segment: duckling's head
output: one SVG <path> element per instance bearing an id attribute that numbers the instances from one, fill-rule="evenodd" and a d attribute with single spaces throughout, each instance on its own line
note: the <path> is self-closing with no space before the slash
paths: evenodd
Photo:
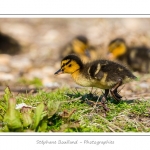
<path id="1" fill-rule="evenodd" d="M 81 60 L 78 56 L 74 55 L 69 55 L 64 58 L 63 59 L 61 62 L 61 68 L 56 72 L 54 73 L 57 75 L 65 73 L 73 74 L 74 72 L 78 71 L 83 68 L 83 64 Z"/>
<path id="2" fill-rule="evenodd" d="M 109 43 L 108 48 L 109 53 L 110 53 L 108 57 L 113 60 L 114 59 L 115 59 L 125 54 L 127 50 L 127 47 L 125 42 L 122 38 L 118 38 L 116 39 L 115 39 Z"/>
<path id="3" fill-rule="evenodd" d="M 78 36 L 77 36 L 73 39 L 71 43 L 74 51 L 74 53 L 81 55 L 85 55 L 89 57 L 89 54 L 88 49 L 89 45 L 88 40 L 85 36 L 80 35 Z"/>

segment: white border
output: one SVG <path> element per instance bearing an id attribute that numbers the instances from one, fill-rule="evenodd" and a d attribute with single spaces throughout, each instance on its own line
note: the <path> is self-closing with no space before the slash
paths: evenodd
<path id="1" fill-rule="evenodd" d="M 0 9 L 0 18 L 150 18 L 150 12 L 149 1 L 147 0 L 123 0 L 125 1 L 119 0 L 60 0 L 20 0 L 1 0 Z M 88 150 L 95 149 L 93 150 L 100 149 L 110 149 L 114 150 L 121 149 L 131 149 L 141 150 L 141 148 L 146 149 L 150 149 L 149 143 L 150 137 L 150 133 L 36 133 L 0 133 L 0 138 L 1 148 L 6 150 L 15 149 L 22 149 L 20 150 L 33 149 L 39 150 L 43 149 L 46 150 L 55 149 L 59 148 L 67 150 L 80 148 Z M 65 140 L 82 140 L 86 139 L 93 140 L 114 140 L 116 144 L 112 145 L 102 146 L 88 145 L 64 145 L 47 145 L 39 145 L 35 143 L 37 139 L 44 140 L 56 140 L 60 139 Z M 53 14 L 83 14 L 81 15 L 51 15 Z M 92 14 L 90 15 L 83 15 L 85 14 Z M 91 15 L 93 14 L 100 14 L 98 15 Z M 118 15 L 120 14 L 127 14 L 125 15 Z M 2 15 L 6 13 L 8 15 Z M 17 15 L 11 15 L 15 13 Z M 19 15 L 23 13 L 25 15 Z M 30 13 L 32 15 L 26 15 Z M 107 13 L 108 15 L 102 15 Z M 139 13 L 141 15 L 135 15 Z M 149 15 L 142 15 L 144 14 L 149 14 Z M 117 14 L 115 15 L 110 15 L 111 14 Z"/>
<path id="2" fill-rule="evenodd" d="M 42 14 L 38 15 L 33 14 L 31 15 L 26 15 L 28 14 L 24 15 L 20 15 L 16 14 L 18 15 L 8 14 L 10 15 L 0 15 L 0 18 L 150 18 L 150 14 L 144 15 L 132 15 L 134 14 L 128 15 L 118 15 L 120 14 L 116 15 L 109 15 L 111 14 L 105 15 L 100 14 L 94 15 L 85 15 L 87 14 L 83 15 L 49 15 L 51 14 L 41 15 Z"/>
<path id="3" fill-rule="evenodd" d="M 149 0 L 43 0 L 12 0 L 1 0 L 0 7 L 0 14 L 150 14 L 149 4 Z"/>
<path id="4" fill-rule="evenodd" d="M 5 150 L 15 149 L 19 149 L 23 150 L 32 149 L 40 150 L 43 149 L 45 150 L 56 149 L 58 148 L 67 150 L 74 149 L 76 150 L 77 148 L 82 149 L 90 150 L 92 149 L 97 150 L 101 149 L 106 150 L 110 149 L 113 150 L 128 149 L 132 149 L 141 150 L 141 148 L 145 149 L 149 149 L 150 147 L 149 141 L 150 137 L 150 136 L 145 136 L 149 134 L 138 134 L 140 133 L 134 134 L 135 136 L 131 133 L 125 134 L 127 133 L 119 133 L 111 134 L 111 136 L 103 136 L 106 135 L 110 135 L 110 133 L 101 133 L 97 134 L 95 133 L 80 133 L 74 134 L 74 136 L 71 135 L 73 134 L 65 133 L 67 134 L 61 133 L 44 133 L 46 134 L 40 133 L 29 133 L 25 134 L 19 133 L 12 133 L 14 134 L 8 133 L 10 134 L 2 134 L 5 136 L 0 136 L 1 146 L 1 148 L 5 148 Z M 73 142 L 76 144 L 69 144 Z M 129 136 L 124 136 L 127 135 Z"/>

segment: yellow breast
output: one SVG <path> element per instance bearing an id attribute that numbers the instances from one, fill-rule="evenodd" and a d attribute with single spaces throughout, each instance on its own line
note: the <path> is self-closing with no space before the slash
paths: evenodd
<path id="1" fill-rule="evenodd" d="M 104 74 L 103 78 L 101 80 L 93 79 L 89 77 L 90 78 L 87 78 L 82 74 L 78 71 L 77 71 L 73 73 L 72 76 L 72 77 L 76 83 L 82 86 L 89 87 L 97 87 L 103 89 L 108 89 L 112 87 L 113 85 L 114 87 L 114 82 L 106 82 L 106 80 L 107 74 Z"/>
<path id="2" fill-rule="evenodd" d="M 92 80 L 88 79 L 79 72 L 79 70 L 77 71 L 72 74 L 71 73 L 72 77 L 76 83 L 82 86 L 89 87 L 91 86 L 91 81 Z"/>

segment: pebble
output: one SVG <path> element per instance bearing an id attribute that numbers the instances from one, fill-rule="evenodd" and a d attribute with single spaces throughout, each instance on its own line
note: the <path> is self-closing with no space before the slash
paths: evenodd
<path id="1" fill-rule="evenodd" d="M 0 65 L 9 65 L 11 63 L 11 59 L 12 57 L 10 55 L 6 54 L 0 54 Z"/>
<path id="2" fill-rule="evenodd" d="M 40 78 L 40 79 L 44 78 L 43 71 L 42 73 L 41 69 L 37 68 L 33 68 L 28 72 L 27 73 L 25 76 L 27 79 L 31 80 L 36 77 L 36 78 Z"/>
<path id="3" fill-rule="evenodd" d="M 11 72 L 11 68 L 5 65 L 0 65 L 0 72 L 3 72 L 7 73 Z"/>
<path id="4" fill-rule="evenodd" d="M 51 83 L 53 82 L 47 82 L 42 85 L 45 87 L 52 88 L 61 87 L 59 86 L 61 85 L 56 82 Z"/>
<path id="5" fill-rule="evenodd" d="M 13 74 L 9 73 L 7 73 L 1 72 L 0 75 L 0 81 L 11 81 L 15 80 L 15 78 Z"/>
<path id="6" fill-rule="evenodd" d="M 11 60 L 11 64 L 9 65 L 13 68 L 20 70 L 27 69 L 32 67 L 32 63 L 30 59 L 29 58 L 25 58 L 17 56 L 18 57 L 13 57 Z"/>
<path id="7" fill-rule="evenodd" d="M 148 83 L 145 83 L 143 82 L 138 85 L 142 88 L 149 88 L 150 86 Z"/>
<path id="8" fill-rule="evenodd" d="M 56 72 L 56 69 L 54 67 L 50 66 L 44 66 L 41 70 L 44 74 L 49 75 L 53 75 L 54 77 L 54 73 Z"/>

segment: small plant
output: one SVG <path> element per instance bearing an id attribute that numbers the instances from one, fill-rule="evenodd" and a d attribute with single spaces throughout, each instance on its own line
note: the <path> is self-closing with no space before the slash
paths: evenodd
<path id="1" fill-rule="evenodd" d="M 4 93 L 3 99 L 5 102 L 3 106 L 1 105 L 0 105 L 3 111 L 3 116 L 1 116 L 1 118 L 0 123 L 1 121 L 0 130 L 2 132 L 23 132 L 27 131 L 42 132 L 46 132 L 50 130 L 52 128 L 49 126 L 54 125 L 53 120 L 56 116 L 63 122 L 67 124 L 67 120 L 66 119 L 68 116 L 68 118 L 72 115 L 66 116 L 64 117 L 62 114 L 62 113 L 57 114 L 58 111 L 61 104 L 61 102 L 59 101 L 52 101 L 54 100 L 45 101 L 38 103 L 36 107 L 28 106 L 24 106 L 19 109 L 16 109 L 17 100 L 13 96 L 9 88 L 6 88 L 5 91 L 5 95 Z M 60 125 L 58 130 L 62 130 L 61 124 Z M 67 127 L 63 129 L 64 130 L 68 127 L 70 126 L 68 124 Z"/>

